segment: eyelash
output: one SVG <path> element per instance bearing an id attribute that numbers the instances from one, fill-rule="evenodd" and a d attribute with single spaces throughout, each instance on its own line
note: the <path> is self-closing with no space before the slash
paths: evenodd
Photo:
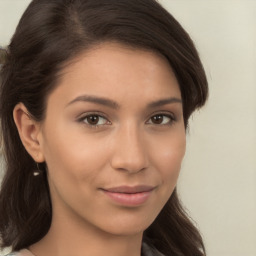
<path id="1" fill-rule="evenodd" d="M 83 116 L 78 119 L 78 122 L 82 123 L 91 128 L 99 128 L 102 126 L 110 125 L 111 123 L 104 115 L 97 113 L 89 113 Z M 169 114 L 163 113 L 157 113 L 150 117 L 146 123 L 151 125 L 164 126 L 171 126 L 176 120 L 175 116 L 173 114 L 167 113 Z M 88 118 L 90 118 L 91 117 L 95 117 L 99 119 L 101 119 L 101 118 L 106 120 L 104 124 L 92 124 L 88 123 Z M 163 124 L 156 124 L 152 122 L 152 118 L 154 118 L 155 117 L 159 117 L 168 118 L 169 120 L 169 121 Z M 84 121 L 87 120 L 87 122 Z"/>
<path id="2" fill-rule="evenodd" d="M 106 117 L 100 113 L 86 113 L 88 114 L 84 115 L 78 119 L 78 122 L 82 123 L 90 128 L 100 128 L 102 126 L 110 125 L 111 123 L 112 122 L 108 121 L 107 117 Z M 100 118 L 105 119 L 107 124 L 91 124 L 87 122 L 87 123 L 84 121 L 91 117 L 96 117 Z"/>
<path id="3" fill-rule="evenodd" d="M 176 120 L 175 116 L 173 114 L 167 113 L 169 114 L 165 113 L 159 113 L 155 114 L 149 118 L 149 121 L 148 119 L 147 124 L 150 120 L 151 122 L 150 124 L 154 125 L 165 126 L 169 126 L 173 125 L 173 124 Z M 170 120 L 165 123 L 157 124 L 156 124 L 152 122 L 152 118 L 154 118 L 155 117 L 162 117 L 164 120 L 164 118 L 168 118 Z"/>

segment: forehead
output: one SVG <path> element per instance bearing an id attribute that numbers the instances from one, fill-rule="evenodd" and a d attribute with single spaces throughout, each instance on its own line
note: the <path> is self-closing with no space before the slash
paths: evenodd
<path id="1" fill-rule="evenodd" d="M 117 101 L 121 101 L 126 98 L 139 96 L 142 101 L 141 95 L 144 99 L 148 99 L 170 96 L 180 97 L 180 93 L 179 86 L 173 71 L 169 63 L 166 58 L 156 52 L 128 47 L 124 45 L 116 43 L 103 43 L 81 53 L 74 59 L 62 70 L 61 78 L 54 93 L 64 94 L 70 98 L 77 97 L 82 94 L 88 94 L 98 96 L 107 96 Z"/>

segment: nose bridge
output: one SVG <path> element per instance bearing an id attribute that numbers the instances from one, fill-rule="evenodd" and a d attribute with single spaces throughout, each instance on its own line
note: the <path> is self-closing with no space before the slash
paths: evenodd
<path id="1" fill-rule="evenodd" d="M 130 172 L 139 172 L 147 167 L 147 157 L 145 143 L 144 139 L 143 132 L 139 126 L 135 124 L 126 124 L 121 127 L 117 132 L 115 140 L 115 149 L 112 158 L 112 167 L 116 169 L 129 171 Z"/>

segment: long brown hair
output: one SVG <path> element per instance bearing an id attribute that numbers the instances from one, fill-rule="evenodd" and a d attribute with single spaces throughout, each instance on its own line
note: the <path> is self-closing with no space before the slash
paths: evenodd
<path id="1" fill-rule="evenodd" d="M 5 62 L 6 54 L 6 50 L 0 47 L 0 65 L 1 65 Z"/>
<path id="2" fill-rule="evenodd" d="M 152 50 L 161 54 L 167 58 L 178 80 L 181 92 L 183 104 L 183 112 L 186 128 L 191 113 L 196 109 L 204 105 L 208 92 L 207 79 L 197 52 L 191 39 L 178 22 L 158 3 L 153 0 L 33 0 L 23 15 L 7 50 L 7 57 L 1 71 L 0 104 L 0 112 L 2 136 L 6 171 L 2 184 L 0 199 L 0 225 L 1 247 L 11 246 L 15 251 L 24 248 L 40 240 L 48 232 L 51 222 L 51 204 L 46 171 L 41 175 L 34 177 L 33 170 L 37 168 L 34 162 L 21 143 L 12 115 L 13 109 L 17 103 L 22 102 L 35 120 L 40 121 L 44 119 L 47 97 L 57 84 L 59 74 L 64 65 L 83 51 L 92 47 L 96 44 L 108 41 L 115 41 L 135 48 Z M 166 255 L 172 255 L 201 256 L 206 254 L 201 236 L 182 207 L 175 190 L 167 203 L 154 222 L 144 233 L 144 241 Z M 41 164 L 40 169 L 45 169 L 45 165 Z"/>

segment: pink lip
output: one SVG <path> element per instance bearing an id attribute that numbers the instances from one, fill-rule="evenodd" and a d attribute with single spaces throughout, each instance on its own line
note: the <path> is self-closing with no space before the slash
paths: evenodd
<path id="1" fill-rule="evenodd" d="M 110 198 L 117 203 L 122 205 L 129 206 L 138 206 L 146 202 L 150 196 L 155 187 L 150 186 L 140 185 L 141 186 L 136 186 L 132 187 L 128 186 L 123 186 L 105 189 L 101 190 Z"/>

